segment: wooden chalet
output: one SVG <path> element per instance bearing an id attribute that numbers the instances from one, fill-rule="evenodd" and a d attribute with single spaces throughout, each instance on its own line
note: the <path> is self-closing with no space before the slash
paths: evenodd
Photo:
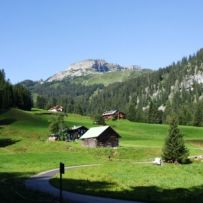
<path id="1" fill-rule="evenodd" d="M 57 105 L 53 107 L 48 110 L 50 112 L 62 112 L 63 111 L 63 107 L 59 105 Z"/>
<path id="2" fill-rule="evenodd" d="M 115 147 L 119 146 L 119 140 L 120 136 L 114 129 L 109 126 L 102 126 L 98 127 L 94 127 L 89 129 L 84 135 L 80 137 L 80 140 L 82 140 L 82 144 L 85 146 L 92 147 Z"/>
<path id="3" fill-rule="evenodd" d="M 115 118 L 118 119 L 125 119 L 126 116 L 125 113 L 121 112 L 117 110 L 110 110 L 112 111 L 107 111 L 102 114 L 102 117 L 106 120 Z"/>
<path id="4" fill-rule="evenodd" d="M 67 134 L 68 134 L 67 136 L 67 140 L 70 141 L 78 139 L 89 129 L 84 126 L 73 126 L 72 128 L 68 129 Z"/>

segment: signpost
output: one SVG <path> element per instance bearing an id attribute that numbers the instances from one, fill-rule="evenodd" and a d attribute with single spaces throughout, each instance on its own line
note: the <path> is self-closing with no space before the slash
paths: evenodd
<path id="1" fill-rule="evenodd" d="M 63 200 L 62 195 L 62 174 L 66 173 L 65 172 L 65 167 L 64 163 L 60 162 L 60 167 L 59 165 L 60 169 L 59 168 L 60 176 L 60 203 L 62 203 Z"/>

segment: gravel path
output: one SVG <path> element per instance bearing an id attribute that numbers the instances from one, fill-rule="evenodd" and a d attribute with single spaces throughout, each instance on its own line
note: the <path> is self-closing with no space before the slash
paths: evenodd
<path id="1" fill-rule="evenodd" d="M 29 179 L 25 181 L 25 183 L 26 187 L 30 189 L 35 190 L 42 192 L 48 193 L 57 198 L 59 198 L 59 189 L 56 188 L 49 183 L 49 181 L 55 174 L 59 173 L 59 169 L 55 169 L 47 171 L 46 171 L 33 176 Z M 132 201 L 120 200 L 116 199 L 100 197 L 79 194 L 65 191 L 63 191 L 63 198 L 65 201 L 69 201 L 73 203 L 138 203 L 140 202 Z M 72 170 L 83 167 L 91 167 L 99 164 L 93 164 L 91 165 L 85 165 L 66 167 L 65 170 Z"/>

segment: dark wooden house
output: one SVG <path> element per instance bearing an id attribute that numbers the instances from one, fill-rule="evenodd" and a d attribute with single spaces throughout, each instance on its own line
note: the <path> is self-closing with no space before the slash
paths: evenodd
<path id="1" fill-rule="evenodd" d="M 92 147 L 115 147 L 119 146 L 119 141 L 120 135 L 114 130 L 109 126 L 102 126 L 98 127 L 94 127 L 89 129 L 84 135 L 80 137 L 80 140 L 82 140 L 82 144 L 85 146 Z"/>
<path id="2" fill-rule="evenodd" d="M 125 119 L 126 117 L 125 113 L 121 112 L 117 110 L 110 110 L 112 111 L 107 111 L 102 114 L 102 117 L 107 120 L 110 119 Z"/>
<path id="3" fill-rule="evenodd" d="M 84 126 L 73 126 L 72 128 L 68 129 L 67 134 L 67 140 L 70 141 L 78 139 L 89 129 Z"/>

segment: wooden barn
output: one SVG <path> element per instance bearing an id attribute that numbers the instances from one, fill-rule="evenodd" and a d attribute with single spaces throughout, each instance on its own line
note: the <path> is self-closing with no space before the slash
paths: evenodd
<path id="1" fill-rule="evenodd" d="M 119 141 L 120 135 L 114 130 L 109 126 L 102 126 L 98 127 L 94 127 L 89 129 L 84 135 L 80 137 L 80 140 L 82 140 L 82 144 L 85 146 L 92 147 L 115 147 L 119 146 Z"/>
<path id="2" fill-rule="evenodd" d="M 67 139 L 69 141 L 75 140 L 80 138 L 80 137 L 89 129 L 84 126 L 73 126 L 72 128 L 68 129 L 67 134 L 68 134 Z"/>
<path id="3" fill-rule="evenodd" d="M 110 110 L 112 111 L 107 111 L 102 114 L 102 117 L 107 120 L 108 119 L 114 119 L 112 118 L 119 119 L 125 119 L 126 117 L 125 113 L 121 112 L 117 110 Z"/>

